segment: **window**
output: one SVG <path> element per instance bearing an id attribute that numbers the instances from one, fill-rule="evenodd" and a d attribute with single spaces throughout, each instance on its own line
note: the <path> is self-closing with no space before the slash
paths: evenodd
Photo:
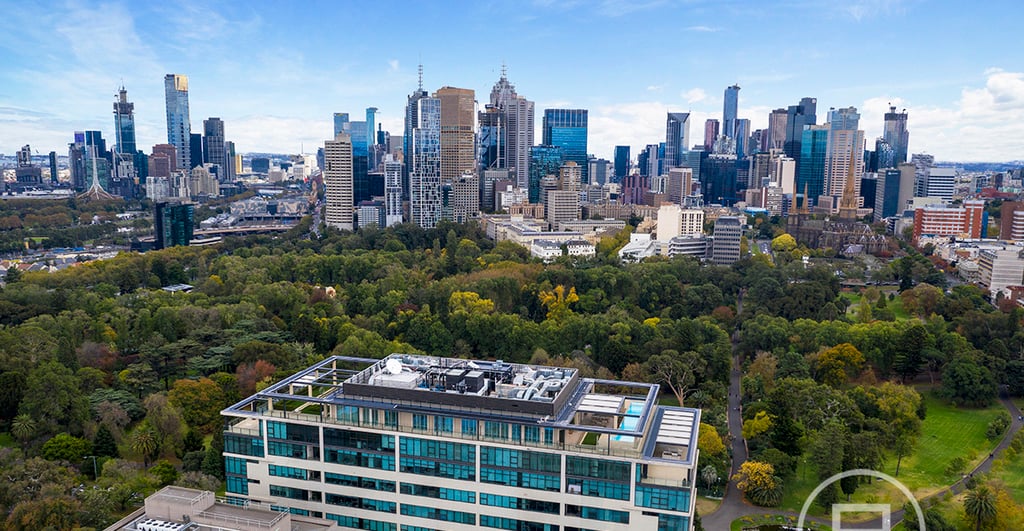
<path id="1" fill-rule="evenodd" d="M 573 505 L 566 505 L 566 516 L 574 516 L 582 518 L 608 522 L 612 522 L 625 524 L 629 524 L 629 513 L 624 511 L 620 511 L 602 508 Z"/>
<path id="2" fill-rule="evenodd" d="M 283 497 L 293 499 L 307 501 L 311 500 L 310 492 L 304 489 L 300 489 L 291 487 L 270 484 L 269 488 L 271 496 Z"/>
<path id="3" fill-rule="evenodd" d="M 561 507 L 559 503 L 517 497 L 480 493 L 480 505 L 491 506 L 528 511 L 547 513 L 557 515 L 561 513 Z"/>
<path id="4" fill-rule="evenodd" d="M 392 455 L 386 455 L 350 450 L 340 450 L 329 448 L 325 451 L 324 462 L 333 463 L 391 471 L 395 470 L 395 457 Z"/>
<path id="5" fill-rule="evenodd" d="M 251 437 L 227 433 L 224 436 L 224 452 L 258 457 L 264 457 L 264 450 L 262 438 Z"/>
<path id="6" fill-rule="evenodd" d="M 346 423 L 357 424 L 359 419 L 359 408 L 355 406 L 344 406 L 338 409 L 338 420 Z"/>
<path id="7" fill-rule="evenodd" d="M 388 410 L 384 412 L 384 425 L 389 428 L 397 428 L 398 424 L 398 411 Z"/>
<path id="8" fill-rule="evenodd" d="M 360 449 L 385 452 L 390 453 L 394 448 L 394 436 L 343 429 L 324 428 L 324 442 L 326 446 Z"/>
<path id="9" fill-rule="evenodd" d="M 423 414 L 413 414 L 413 429 L 418 430 L 427 430 L 428 426 L 427 420 L 427 416 Z"/>
<path id="10" fill-rule="evenodd" d="M 307 470 L 298 468 L 282 466 L 271 464 L 268 467 L 268 471 L 270 476 L 304 480 L 308 479 L 309 474 L 308 474 Z"/>
<path id="11" fill-rule="evenodd" d="M 485 421 L 485 437 L 493 439 L 498 439 L 503 440 L 508 439 L 509 433 L 509 424 L 503 422 Z"/>
<path id="12" fill-rule="evenodd" d="M 248 495 L 248 482 L 245 477 L 231 476 L 227 476 L 226 481 L 226 492 L 237 494 Z"/>
<path id="13" fill-rule="evenodd" d="M 477 436 L 477 421 L 470 419 L 462 419 L 461 424 L 461 431 L 464 436 Z"/>
<path id="14" fill-rule="evenodd" d="M 525 442 L 540 443 L 540 432 L 541 430 L 539 426 L 532 426 L 528 425 L 524 427 L 524 438 Z"/>
<path id="15" fill-rule="evenodd" d="M 396 482 L 375 479 L 359 476 L 355 476 L 325 472 L 324 483 L 369 489 L 386 492 L 396 492 Z"/>
<path id="16" fill-rule="evenodd" d="M 559 526 L 555 525 L 507 518 L 498 517 L 487 515 L 481 515 L 480 522 L 481 527 L 501 529 L 515 531 L 559 531 Z"/>
<path id="17" fill-rule="evenodd" d="M 688 512 L 690 504 L 690 493 L 689 489 L 671 489 L 642 485 L 637 485 L 635 503 L 639 507 Z"/>
<path id="18" fill-rule="evenodd" d="M 462 502 L 471 504 L 476 502 L 476 492 L 440 487 L 405 483 L 401 483 L 401 493 L 410 495 L 427 497 L 450 501 Z"/>
<path id="19" fill-rule="evenodd" d="M 401 504 L 401 514 L 404 516 L 409 516 L 432 519 L 471 525 L 476 525 L 476 515 L 472 513 L 442 509 L 431 507 L 426 507 L 407 504 Z"/>
<path id="20" fill-rule="evenodd" d="M 382 512 L 396 513 L 396 502 L 376 500 L 358 497 L 341 495 L 332 493 L 326 493 L 325 500 L 327 504 L 359 509 Z"/>
<path id="21" fill-rule="evenodd" d="M 453 429 L 454 419 L 450 417 L 442 416 L 434 416 L 434 429 L 436 433 L 452 433 Z"/>
<path id="22" fill-rule="evenodd" d="M 344 516 L 331 513 L 326 513 L 323 517 L 337 522 L 339 526 L 370 531 L 395 531 L 397 526 L 393 523 L 377 521 L 369 519 L 350 516 Z"/>
<path id="23" fill-rule="evenodd" d="M 361 420 L 363 425 L 374 426 L 378 425 L 378 410 L 370 408 L 363 408 L 361 412 Z"/>
<path id="24" fill-rule="evenodd" d="M 247 476 L 247 460 L 240 458 L 227 456 L 224 458 L 225 462 L 225 470 L 227 474 L 234 474 L 243 476 Z"/>
<path id="25" fill-rule="evenodd" d="M 400 443 L 400 451 L 402 456 L 412 456 L 434 458 L 476 464 L 476 450 L 475 445 L 452 442 L 423 439 L 412 437 L 402 437 Z"/>

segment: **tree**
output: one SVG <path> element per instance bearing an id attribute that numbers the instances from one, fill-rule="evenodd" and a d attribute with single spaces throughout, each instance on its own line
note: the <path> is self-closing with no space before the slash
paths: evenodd
<path id="1" fill-rule="evenodd" d="M 676 350 L 663 350 L 661 354 L 652 356 L 643 364 L 652 381 L 666 384 L 674 394 L 680 406 L 683 406 L 684 400 L 706 368 L 706 362 L 697 352 L 689 351 L 679 354 Z"/>
<path id="2" fill-rule="evenodd" d="M 93 450 L 98 457 L 119 457 L 117 445 L 113 435 L 109 428 L 104 424 L 100 424 L 93 442 Z"/>
<path id="3" fill-rule="evenodd" d="M 89 406 L 87 398 L 79 391 L 77 379 L 72 371 L 56 361 L 50 361 L 41 364 L 30 372 L 26 382 L 25 395 L 19 408 L 20 413 L 30 415 L 37 423 L 42 433 L 48 435 L 66 431 L 75 434 L 81 434 L 89 415 Z"/>
<path id="4" fill-rule="evenodd" d="M 183 420 L 190 425 L 197 427 L 205 431 L 212 431 L 220 418 L 219 413 L 226 405 L 222 388 L 218 384 L 207 378 L 202 378 L 198 380 L 177 380 L 168 394 L 168 402 L 180 410 Z"/>
<path id="5" fill-rule="evenodd" d="M 715 427 L 711 425 L 701 422 L 699 428 L 698 448 L 703 456 L 714 456 L 722 454 L 726 448 L 722 440 Z"/>
<path id="6" fill-rule="evenodd" d="M 579 296 L 577 295 L 575 287 L 571 287 L 567 294 L 564 285 L 556 285 L 552 291 L 540 291 L 539 296 L 540 302 L 548 309 L 547 314 L 547 318 L 556 322 L 561 322 L 568 316 L 571 311 L 568 307 L 572 304 L 579 301 Z"/>
<path id="7" fill-rule="evenodd" d="M 744 420 L 742 428 L 742 435 L 744 439 L 753 439 L 761 434 L 770 430 L 773 424 L 774 418 L 765 411 L 759 411 L 753 419 Z"/>
<path id="8" fill-rule="evenodd" d="M 964 501 L 964 509 L 969 519 L 975 523 L 975 531 L 980 531 L 982 524 L 995 519 L 997 511 L 996 508 L 996 495 L 988 485 L 980 484 L 975 488 L 967 492 Z"/>
<path id="9" fill-rule="evenodd" d="M 26 442 L 34 437 L 37 428 L 37 424 L 30 414 L 19 414 L 12 420 L 11 432 L 14 437 L 24 444 Z"/>
<path id="10" fill-rule="evenodd" d="M 133 431 L 129 438 L 129 446 L 131 450 L 142 457 L 144 465 L 148 467 L 149 460 L 155 456 L 159 446 L 158 438 L 154 430 L 149 426 L 144 424 Z"/>
<path id="11" fill-rule="evenodd" d="M 766 463 L 754 461 L 747 461 L 741 464 L 740 471 L 732 478 L 736 483 L 738 489 L 744 492 L 747 498 L 756 505 L 767 507 L 776 507 L 782 502 L 783 486 L 781 479 L 776 476 L 773 466 Z"/>
<path id="12" fill-rule="evenodd" d="M 148 471 L 160 480 L 161 485 L 168 485 L 175 482 L 179 475 L 177 470 L 171 463 L 166 460 L 161 460 L 152 467 Z"/>
<path id="13" fill-rule="evenodd" d="M 791 253 L 797 246 L 797 242 L 794 237 L 786 233 L 784 233 L 772 239 L 771 244 L 772 251 L 776 253 Z"/>
<path id="14" fill-rule="evenodd" d="M 702 479 L 705 483 L 707 488 L 711 490 L 716 483 L 717 483 L 719 479 L 719 475 L 716 469 L 713 465 L 709 464 L 702 468 L 700 474 Z"/>
<path id="15" fill-rule="evenodd" d="M 819 354 L 817 358 L 816 371 L 819 381 L 836 388 L 840 387 L 854 377 L 860 375 L 864 362 L 864 358 L 861 352 L 850 343 L 842 343 Z"/>
<path id="16" fill-rule="evenodd" d="M 22 278 L 22 272 L 19 268 L 17 264 L 12 264 L 7 270 L 5 274 L 5 284 L 13 284 L 19 282 Z"/>
<path id="17" fill-rule="evenodd" d="M 996 384 L 989 369 L 979 364 L 969 356 L 958 356 L 947 364 L 942 376 L 942 394 L 956 405 L 965 405 L 971 407 L 978 407 L 990 404 L 996 395 Z"/>
<path id="18" fill-rule="evenodd" d="M 812 461 L 817 467 L 819 480 L 824 480 L 841 471 L 844 458 L 844 448 L 847 437 L 846 427 L 835 421 L 831 421 L 824 427 L 812 441 L 810 456 Z M 816 501 L 826 509 L 838 500 L 838 494 L 835 483 L 831 483 L 818 494 Z"/>
<path id="19" fill-rule="evenodd" d="M 72 436 L 66 433 L 62 433 L 53 437 L 43 444 L 41 451 L 42 457 L 49 460 L 65 460 L 74 463 L 81 461 L 84 457 L 92 452 L 92 443 L 88 440 Z"/>

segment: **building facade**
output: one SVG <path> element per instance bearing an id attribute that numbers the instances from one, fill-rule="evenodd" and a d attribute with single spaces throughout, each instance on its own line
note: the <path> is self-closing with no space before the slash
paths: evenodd
<path id="1" fill-rule="evenodd" d="M 174 146 L 176 150 L 177 169 L 188 170 L 192 169 L 191 146 L 191 133 L 188 92 L 188 76 L 179 74 L 166 74 L 165 79 L 165 89 L 167 136 L 168 143 Z"/>
<path id="2" fill-rule="evenodd" d="M 223 121 L 217 117 L 211 117 L 203 122 L 204 129 L 203 140 L 203 153 L 204 163 L 217 165 L 217 177 L 219 181 L 224 181 L 228 180 L 228 154 L 227 154 Z"/>
<path id="3" fill-rule="evenodd" d="M 713 234 L 712 261 L 718 265 L 729 265 L 741 259 L 741 240 L 743 232 L 743 225 L 740 218 L 731 216 L 722 216 L 715 221 Z"/>
<path id="4" fill-rule="evenodd" d="M 667 114 L 666 127 L 666 135 L 664 161 L 664 170 L 680 166 L 682 162 L 683 153 L 689 149 L 690 145 L 690 113 L 670 112 Z"/>
<path id="5" fill-rule="evenodd" d="M 933 205 L 917 208 L 914 212 L 913 239 L 917 241 L 922 237 L 953 237 L 975 239 L 983 237 L 987 231 L 988 216 L 985 210 L 985 200 L 966 200 L 962 206 L 956 207 L 941 205 Z"/>
<path id="6" fill-rule="evenodd" d="M 909 132 L 907 129 L 907 120 L 908 116 L 905 109 L 898 113 L 895 106 L 890 106 L 889 112 L 884 115 L 884 122 L 883 139 L 892 148 L 893 154 L 893 166 L 907 162 L 907 158 L 909 141 Z"/>
<path id="7" fill-rule="evenodd" d="M 345 133 L 338 133 L 334 140 L 326 141 L 324 146 L 325 162 L 323 173 L 326 196 L 325 220 L 328 225 L 341 230 L 354 230 L 354 216 L 355 212 L 352 158 L 353 149 L 351 137 Z"/>
<path id="8" fill-rule="evenodd" d="M 657 405 L 658 385 L 627 382 L 610 383 L 581 377 L 575 369 L 394 354 L 380 361 L 332 357 L 271 386 L 223 411 L 228 423 L 224 437 L 228 497 L 269 503 L 302 515 L 330 519 L 345 527 L 386 531 L 437 529 L 456 531 L 484 528 L 553 531 L 592 530 L 691 530 L 698 456 L 697 445 L 700 410 Z M 367 366 L 357 372 L 343 370 L 347 363 Z"/>
<path id="9" fill-rule="evenodd" d="M 543 118 L 543 145 L 561 147 L 563 160 L 576 162 L 582 170 L 582 182 L 586 184 L 590 183 L 587 164 L 588 158 L 588 111 L 584 109 L 546 109 Z"/>

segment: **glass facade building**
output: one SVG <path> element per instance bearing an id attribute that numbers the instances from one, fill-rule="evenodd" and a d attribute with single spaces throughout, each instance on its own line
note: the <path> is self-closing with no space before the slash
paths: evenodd
<path id="1" fill-rule="evenodd" d="M 564 160 L 563 149 L 559 146 L 541 145 L 531 147 L 529 182 L 528 183 L 528 199 L 530 203 L 541 203 L 540 188 L 541 181 L 546 175 L 559 175 L 559 170 Z"/>
<path id="2" fill-rule="evenodd" d="M 191 153 L 191 132 L 188 93 L 188 77 L 180 74 L 166 74 L 165 79 L 165 89 L 167 136 L 168 143 L 174 146 L 176 150 L 177 169 L 189 170 L 193 167 Z"/>
<path id="3" fill-rule="evenodd" d="M 584 109 L 544 109 L 542 145 L 562 147 L 563 161 L 575 161 L 583 170 L 582 180 L 583 184 L 589 184 L 588 159 L 587 147 L 588 137 L 588 111 Z"/>
<path id="4" fill-rule="evenodd" d="M 333 520 L 342 527 L 358 529 L 467 530 L 480 528 L 553 531 L 590 530 L 688 531 L 691 527 L 698 456 L 697 445 L 700 410 L 659 406 L 657 385 L 628 382 L 611 383 L 583 378 L 573 369 L 395 354 L 366 366 L 367 361 L 335 356 L 281 381 L 225 410 L 224 454 L 228 497 L 272 505 L 288 512 Z M 345 371 L 352 363 L 363 363 L 363 370 Z"/>
<path id="5" fill-rule="evenodd" d="M 803 194 L 806 189 L 808 197 L 804 198 L 799 202 L 800 206 L 808 205 L 816 205 L 817 198 L 824 193 L 828 142 L 829 138 L 829 129 L 827 125 L 813 126 L 804 129 L 800 145 L 801 150 L 799 156 L 797 171 L 797 181 L 796 194 Z"/>

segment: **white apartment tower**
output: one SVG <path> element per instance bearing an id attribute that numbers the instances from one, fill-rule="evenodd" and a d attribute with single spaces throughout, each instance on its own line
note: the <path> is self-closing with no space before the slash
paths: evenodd
<path id="1" fill-rule="evenodd" d="M 699 456 L 697 444 L 701 410 L 658 405 L 659 385 L 584 379 L 576 369 L 412 355 L 393 354 L 380 361 L 332 356 L 225 409 L 224 452 L 227 476 L 227 496 L 241 504 L 260 502 L 296 515 L 334 520 L 340 527 L 381 531 L 506 529 L 536 531 L 602 530 L 607 531 L 691 530 Z"/>
<path id="2" fill-rule="evenodd" d="M 323 173 L 326 192 L 326 223 L 330 226 L 343 230 L 354 230 L 354 207 L 353 176 L 353 150 L 351 136 L 346 133 L 338 133 L 334 140 L 325 141 L 324 152 L 324 160 L 325 166 Z"/>
<path id="3" fill-rule="evenodd" d="M 395 159 L 391 154 L 386 154 L 383 162 L 385 185 L 385 203 L 386 215 L 385 213 L 386 226 L 391 226 L 397 224 L 402 223 L 403 219 L 402 204 L 402 185 L 401 181 L 403 164 Z"/>

